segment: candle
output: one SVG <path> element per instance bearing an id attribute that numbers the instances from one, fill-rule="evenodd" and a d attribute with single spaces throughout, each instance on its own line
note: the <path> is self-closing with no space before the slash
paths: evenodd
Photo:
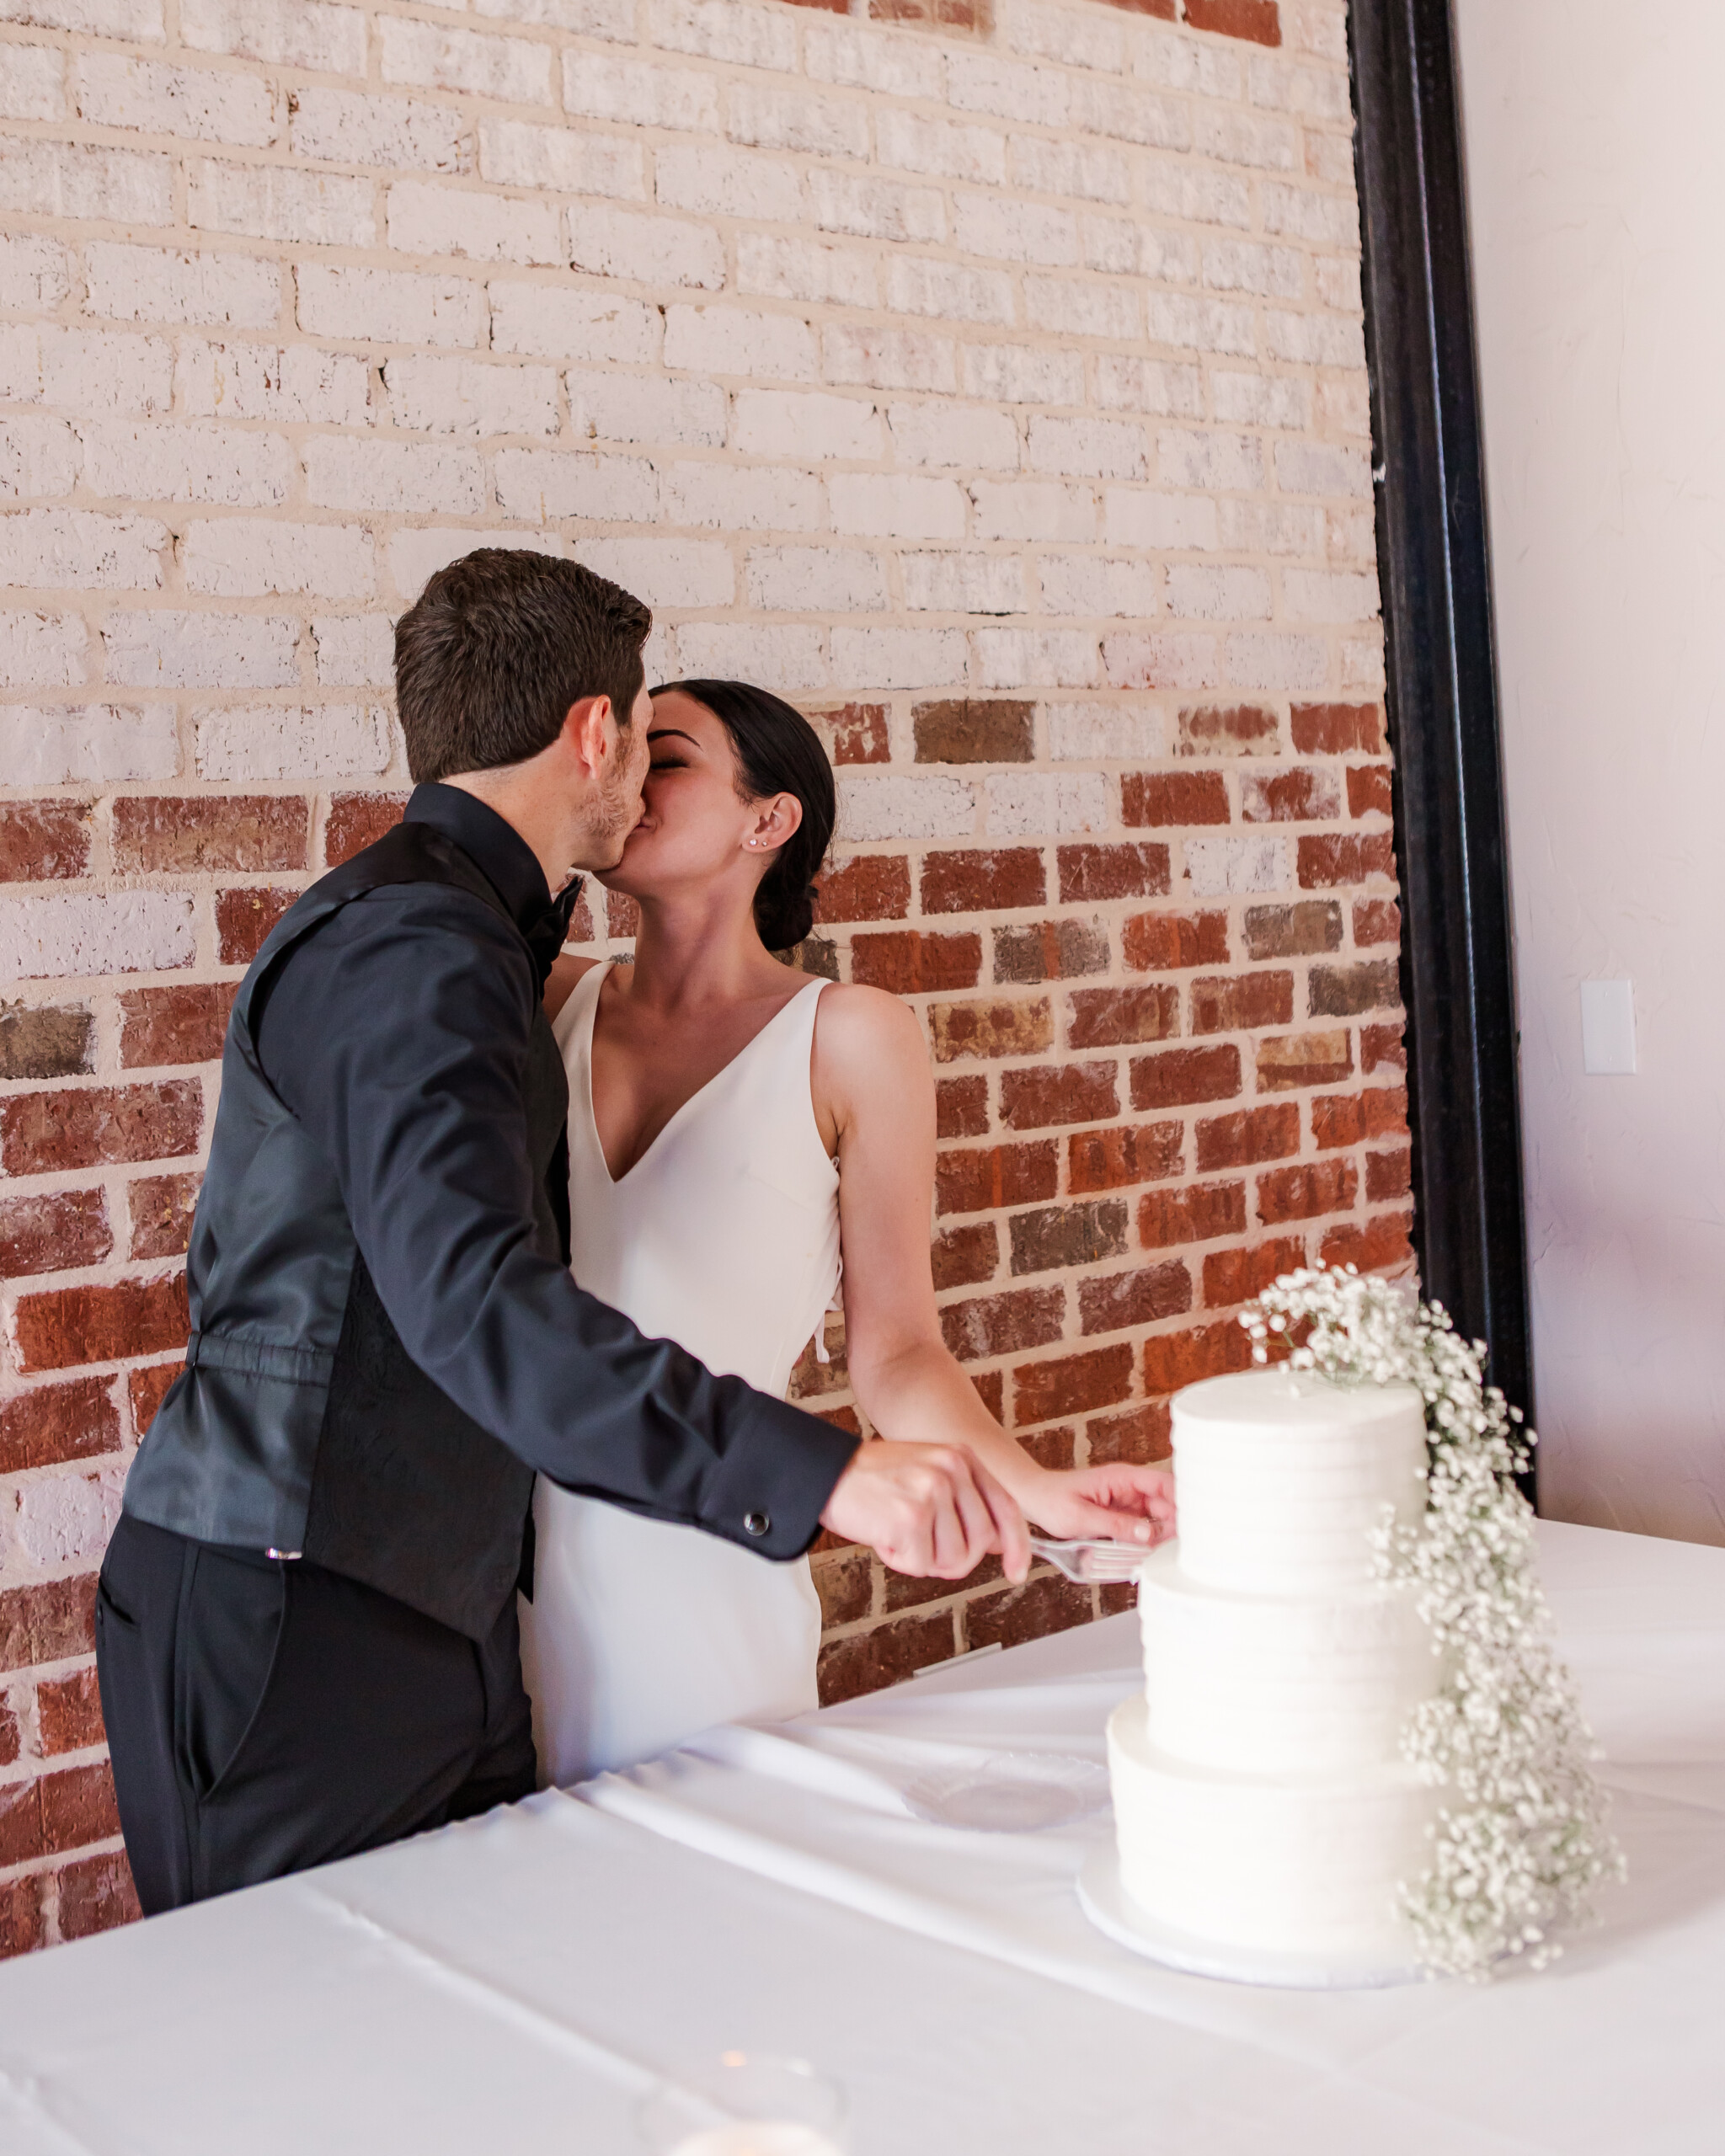
<path id="1" fill-rule="evenodd" d="M 676 2144 L 670 2156 L 843 2156 L 837 2144 L 814 2128 L 798 2122 L 766 2121 L 740 2121 L 700 2131 Z"/>

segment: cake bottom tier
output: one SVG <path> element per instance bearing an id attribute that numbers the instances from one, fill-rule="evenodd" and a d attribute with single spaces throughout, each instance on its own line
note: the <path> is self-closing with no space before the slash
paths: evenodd
<path id="1" fill-rule="evenodd" d="M 1399 1762 L 1355 1770 L 1344 1778 L 1258 1777 L 1194 1767 L 1154 1750 L 1147 1740 L 1146 1703 L 1140 1695 L 1117 1708 L 1108 1724 L 1108 1746 L 1122 1886 L 1148 1916 L 1176 1929 L 1231 1947 L 1346 1960 L 1410 1961 L 1413 1939 L 1396 1906 L 1396 1888 L 1423 1870 L 1429 1860 L 1428 1826 L 1437 1812 L 1438 1794 Z"/>

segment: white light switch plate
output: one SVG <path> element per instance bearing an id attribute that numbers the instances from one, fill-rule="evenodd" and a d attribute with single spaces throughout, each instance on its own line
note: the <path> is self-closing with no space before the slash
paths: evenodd
<path id="1" fill-rule="evenodd" d="M 1629 980 L 1592 979 L 1580 982 L 1583 1070 L 1587 1075 L 1635 1075 L 1637 1069 L 1632 985 Z"/>

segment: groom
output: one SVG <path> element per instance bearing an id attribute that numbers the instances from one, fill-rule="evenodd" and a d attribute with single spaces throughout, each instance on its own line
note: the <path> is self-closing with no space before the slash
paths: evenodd
<path id="1" fill-rule="evenodd" d="M 380 1844 L 530 1793 L 536 1764 L 519 1656 L 515 1588 L 531 1584 L 530 1507 L 534 1473 L 653 1517 L 694 1524 L 777 1561 L 806 1551 L 823 1523 L 910 1572 L 957 1578 L 993 1550 L 1021 1577 L 1029 1552 L 1012 1502 L 961 1448 L 868 1444 L 704 1366 L 583 1293 L 569 1275 L 565 1074 L 539 997 L 569 921 L 571 869 L 612 867 L 640 813 L 649 712 L 642 654 L 651 616 L 637 600 L 581 567 L 534 553 L 483 549 L 440 572 L 397 627 L 398 705 L 416 787 L 401 826 L 306 892 L 270 935 L 238 992 L 224 1053 L 220 1106 L 187 1266 L 193 1326 L 185 1364 L 137 1452 L 99 1586 L 97 1658 L 122 1824 L 142 1905 L 151 1913 Z"/>

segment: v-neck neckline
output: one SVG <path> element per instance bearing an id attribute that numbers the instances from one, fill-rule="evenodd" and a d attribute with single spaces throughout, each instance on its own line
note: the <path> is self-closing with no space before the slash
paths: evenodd
<path id="1" fill-rule="evenodd" d="M 621 1190 L 646 1162 L 684 1115 L 750 1054 L 810 991 L 825 986 L 824 979 L 813 979 L 794 992 L 736 1054 L 679 1104 L 644 1149 L 620 1176 L 612 1174 L 597 1127 L 594 1089 L 594 1043 L 598 1011 L 606 975 L 613 969 L 609 963 L 595 969 L 600 978 L 586 1020 L 585 1092 L 588 1129 L 608 1185 L 613 1191 Z"/>

